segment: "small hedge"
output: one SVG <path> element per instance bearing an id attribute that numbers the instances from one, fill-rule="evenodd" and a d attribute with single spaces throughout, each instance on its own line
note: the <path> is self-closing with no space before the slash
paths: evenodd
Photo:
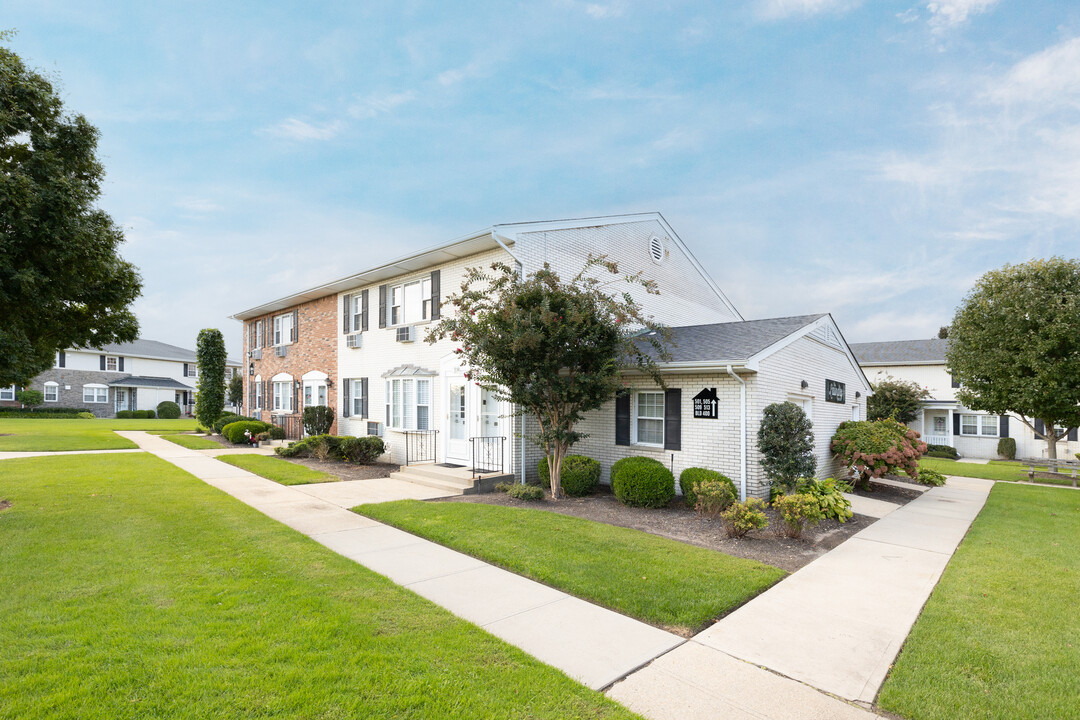
<path id="1" fill-rule="evenodd" d="M 240 416 L 233 413 L 229 412 L 221 415 L 212 425 L 214 432 L 218 434 L 222 434 L 222 431 L 225 426 L 233 422 L 244 421 L 256 421 L 260 419 L 258 418 L 247 416 Z"/>
<path id="2" fill-rule="evenodd" d="M 71 416 L 84 411 L 84 408 L 56 407 L 48 406 L 46 407 L 39 407 L 32 410 L 24 408 L 8 407 L 0 407 L 0 417 L 15 416 L 21 417 L 30 415 L 37 416 L 49 415 L 50 416 Z"/>
<path id="3" fill-rule="evenodd" d="M 1009 460 L 1014 460 L 1016 456 L 1016 452 L 1017 448 L 1015 439 L 1010 437 L 999 438 L 997 449 L 998 455 Z"/>
<path id="4" fill-rule="evenodd" d="M 698 483 L 706 481 L 719 481 L 729 483 L 733 498 L 738 498 L 738 491 L 733 481 L 718 471 L 693 466 L 682 471 L 679 477 L 679 486 L 687 507 L 691 509 L 696 509 L 698 500 L 695 490 Z"/>
<path id="5" fill-rule="evenodd" d="M 156 414 L 154 410 L 136 410 L 132 411 L 117 411 L 115 417 L 118 419 L 152 419 L 156 417 Z"/>
<path id="6" fill-rule="evenodd" d="M 927 452 L 923 454 L 927 456 L 955 460 L 959 459 L 959 454 L 956 448 L 947 445 L 931 444 L 927 444 Z"/>
<path id="7" fill-rule="evenodd" d="M 268 432 L 272 426 L 268 423 L 255 420 L 241 420 L 225 425 L 222 429 L 222 435 L 234 444 L 247 444 L 249 441 L 244 431 L 247 431 L 253 436 L 263 432 Z"/>
<path id="8" fill-rule="evenodd" d="M 639 456 L 633 456 L 616 461 L 611 467 L 611 481 L 613 492 L 619 501 L 630 506 L 656 508 L 667 506 L 675 496 L 674 475 L 668 468 L 655 459 Z"/>
<path id="9" fill-rule="evenodd" d="M 45 420 L 68 419 L 79 419 L 84 417 L 84 414 L 89 414 L 90 418 L 94 417 L 92 413 L 86 413 L 83 411 L 74 411 L 62 413 L 47 413 L 33 412 L 26 410 L 20 410 L 13 412 L 6 412 L 0 413 L 0 418 L 9 419 L 38 419 Z"/>
<path id="10" fill-rule="evenodd" d="M 538 501 L 543 499 L 545 494 L 543 489 L 534 485 L 511 483 L 498 483 L 495 487 L 496 491 L 506 493 L 513 498 L 525 501 Z"/>
<path id="11" fill-rule="evenodd" d="M 181 415 L 181 410 L 179 405 L 172 401 L 163 401 L 157 405 L 157 417 L 163 419 L 178 419 Z"/>
<path id="12" fill-rule="evenodd" d="M 385 452 L 385 446 L 382 439 L 376 436 L 342 437 L 325 434 L 308 437 L 284 447 L 275 448 L 275 452 L 282 457 L 313 457 L 320 460 L 333 460 L 364 464 L 373 462 Z"/>
<path id="13" fill-rule="evenodd" d="M 573 497 L 583 497 L 593 494 L 599 485 L 601 470 L 600 464 L 597 460 L 581 455 L 568 455 L 563 458 L 560 475 L 561 488 L 566 495 Z M 542 484 L 547 485 L 550 477 L 548 458 L 546 456 L 539 461 L 538 468 L 539 478 Z"/>

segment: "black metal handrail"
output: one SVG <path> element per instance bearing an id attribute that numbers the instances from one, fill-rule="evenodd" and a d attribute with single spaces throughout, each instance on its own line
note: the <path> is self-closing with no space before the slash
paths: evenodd
<path id="1" fill-rule="evenodd" d="M 425 462 L 433 462 L 437 460 L 437 440 L 438 430 L 405 430 L 405 464 L 407 467 L 410 463 Z"/>
<path id="2" fill-rule="evenodd" d="M 477 436 L 470 438 L 472 449 L 472 475 L 491 473 L 504 473 L 504 462 L 505 436 Z"/>
<path id="3" fill-rule="evenodd" d="M 271 422 L 284 430 L 285 434 L 285 439 L 292 440 L 299 440 L 302 436 L 302 417 L 299 415 L 277 415 L 271 414 Z"/>

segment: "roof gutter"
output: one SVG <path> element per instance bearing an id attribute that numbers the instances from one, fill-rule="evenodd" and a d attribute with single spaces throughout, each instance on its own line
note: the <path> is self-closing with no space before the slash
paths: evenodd
<path id="1" fill-rule="evenodd" d="M 740 383 L 740 478 L 740 501 L 745 502 L 747 493 L 747 411 L 746 382 L 739 377 L 733 370 L 732 365 L 727 365 L 726 370 L 730 376 Z"/>

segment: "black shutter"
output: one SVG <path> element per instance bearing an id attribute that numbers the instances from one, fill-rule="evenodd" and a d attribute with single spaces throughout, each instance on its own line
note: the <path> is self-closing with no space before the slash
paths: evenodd
<path id="1" fill-rule="evenodd" d="M 183 363 L 183 377 L 188 377 L 188 369 L 189 365 L 187 363 Z"/>
<path id="2" fill-rule="evenodd" d="M 387 297 L 388 285 L 379 285 L 379 328 L 385 328 L 387 324 L 386 320 L 387 310 Z"/>
<path id="3" fill-rule="evenodd" d="M 100 370 L 102 371 L 106 370 L 106 357 L 105 355 L 101 355 L 99 356 L 100 364 Z M 185 373 L 186 375 L 186 370 Z"/>
<path id="4" fill-rule="evenodd" d="M 961 433 L 961 416 L 958 414 L 953 414 L 953 435 L 959 436 Z"/>
<path id="5" fill-rule="evenodd" d="M 631 398 L 629 392 L 621 392 L 616 396 L 615 411 L 615 441 L 616 445 L 622 445 L 626 446 L 630 445 L 630 412 Z"/>
<path id="6" fill-rule="evenodd" d="M 1045 428 L 1044 424 L 1042 420 L 1036 419 L 1034 423 L 1035 429 L 1036 434 L 1045 434 Z M 1042 439 L 1037 436 L 1036 439 Z"/>
<path id="7" fill-rule="evenodd" d="M 367 331 L 369 323 L 368 318 L 368 290 L 366 289 L 361 292 L 361 331 Z"/>
<path id="8" fill-rule="evenodd" d="M 351 406 L 350 379 L 342 379 L 343 399 L 342 406 L 343 408 L 342 417 L 350 417 Z"/>
<path id="9" fill-rule="evenodd" d="M 681 451 L 681 389 L 666 389 L 665 394 L 664 421 L 664 449 Z"/>
<path id="10" fill-rule="evenodd" d="M 951 383 L 951 387 L 955 389 L 960 387 L 960 383 L 956 380 L 954 375 L 950 374 Z"/>
<path id="11" fill-rule="evenodd" d="M 122 356 L 118 358 L 118 370 L 122 372 L 124 371 L 124 359 L 126 359 Z"/>
<path id="12" fill-rule="evenodd" d="M 58 367 L 62 368 L 66 367 L 66 355 L 64 351 L 60 351 L 59 356 Z"/>
<path id="13" fill-rule="evenodd" d="M 362 402 L 361 403 L 361 417 L 366 418 L 368 417 L 368 378 L 360 378 Z"/>
<path id="14" fill-rule="evenodd" d="M 299 412 L 298 407 L 299 397 L 301 389 L 300 382 L 298 381 L 293 381 L 292 404 L 292 413 L 295 414 Z"/>
<path id="15" fill-rule="evenodd" d="M 272 383 L 268 379 L 267 381 L 262 381 L 263 391 L 263 396 L 262 407 L 266 410 L 273 410 Z"/>
<path id="16" fill-rule="evenodd" d="M 1074 427 L 1074 428 L 1069 429 L 1067 436 L 1067 440 L 1074 442 L 1078 440 L 1078 429 Z"/>
<path id="17" fill-rule="evenodd" d="M 298 339 L 298 309 L 294 309 L 292 316 L 292 324 L 290 341 L 295 343 Z"/>
<path id="18" fill-rule="evenodd" d="M 1006 438 L 1010 437 L 1009 432 L 1009 415 L 1003 415 L 999 417 L 999 437 Z"/>
<path id="19" fill-rule="evenodd" d="M 431 273 L 431 320 L 439 320 L 441 316 L 440 305 L 440 292 L 441 270 L 433 270 Z"/>
<path id="20" fill-rule="evenodd" d="M 347 294 L 343 296 L 343 331 L 346 335 L 353 331 L 352 324 L 352 294 Z"/>

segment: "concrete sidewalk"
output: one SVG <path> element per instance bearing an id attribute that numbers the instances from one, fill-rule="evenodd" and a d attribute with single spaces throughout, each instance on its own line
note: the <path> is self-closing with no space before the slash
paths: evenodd
<path id="1" fill-rule="evenodd" d="M 370 481 L 287 487 L 146 433 L 117 431 L 141 447 L 343 555 L 387 577 L 551 665 L 593 689 L 602 689 L 684 642 L 682 638 L 545 586 L 452 550 L 343 509 L 368 491 L 362 486 Z M 383 500 L 415 497 L 416 490 L 375 482 L 375 494 Z M 439 492 L 423 487 L 428 497 Z"/>
<path id="2" fill-rule="evenodd" d="M 984 504 L 993 482 L 951 476 L 945 486 L 930 490 L 876 522 L 657 661 L 616 685 L 609 694 L 634 710 L 653 718 L 795 718 L 870 717 L 869 713 L 811 690 L 815 688 L 840 698 L 870 705 L 896 656 L 950 558 Z M 746 693 L 747 684 L 762 688 L 763 692 Z M 791 683 L 760 668 L 806 684 Z"/>
<path id="3" fill-rule="evenodd" d="M 53 456 L 96 454 L 104 454 L 127 453 L 143 452 L 142 448 L 136 448 L 132 449 L 89 450 L 57 451 L 22 451 L 0 452 L 0 460 L 9 459 L 27 458 Z"/>

